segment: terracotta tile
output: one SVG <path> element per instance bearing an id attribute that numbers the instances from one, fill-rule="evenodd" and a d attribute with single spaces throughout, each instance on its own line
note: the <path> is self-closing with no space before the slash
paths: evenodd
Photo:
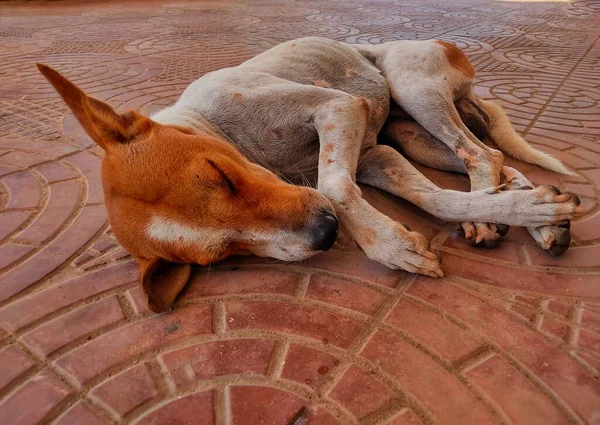
<path id="1" fill-rule="evenodd" d="M 378 284 L 391 287 L 395 287 L 399 283 L 405 281 L 410 275 L 404 272 L 391 270 L 382 265 L 368 259 L 363 253 L 357 252 L 347 252 L 332 250 L 328 252 L 320 254 L 309 260 L 308 265 L 311 267 L 352 276 L 361 279 Z"/>
<path id="2" fill-rule="evenodd" d="M 61 309 L 79 301 L 95 296 L 113 288 L 133 282 L 137 279 L 138 268 L 132 261 L 104 269 L 65 281 L 41 291 L 30 294 L 0 309 L 0 322 L 9 329 L 16 330 L 33 322 L 53 312 Z"/>
<path id="3" fill-rule="evenodd" d="M 600 282 L 600 275 L 591 274 L 555 273 L 534 272 L 518 268 L 510 279 L 506 279 L 506 267 L 487 263 L 480 263 L 473 260 L 447 253 L 444 257 L 443 269 L 447 273 L 491 285 L 518 290 L 533 291 L 543 294 L 569 296 L 595 297 L 600 295 L 600 285 L 595 285 L 594 282 Z M 595 292 L 598 286 L 598 293 Z"/>
<path id="4" fill-rule="evenodd" d="M 593 423 L 597 414 L 600 329 L 600 215 L 596 191 L 600 182 L 600 136 L 595 14 L 588 2 L 550 2 L 410 1 L 330 2 L 266 0 L 241 4 L 220 0 L 208 2 L 119 2 L 71 3 L 0 2 L 0 208 L 0 387 L 5 387 L 0 406 L 0 423 L 10 425 L 34 423 L 80 424 L 126 423 L 186 425 L 224 423 L 251 425 L 287 424 L 303 405 L 309 407 L 308 425 L 330 425 L 372 421 L 388 425 L 495 423 L 501 418 L 514 424 Z M 393 270 L 368 259 L 346 236 L 330 251 L 289 266 L 268 258 L 233 257 L 212 268 L 197 267 L 173 311 L 159 316 L 149 311 L 138 278 L 138 267 L 110 235 L 101 182 L 101 164 L 106 152 L 92 141 L 57 93 L 31 64 L 48 63 L 92 95 L 116 107 L 119 113 L 136 106 L 148 115 L 174 103 L 190 83 L 208 72 L 235 65 L 285 40 L 309 35 L 362 44 L 377 44 L 391 40 L 444 38 L 464 50 L 477 70 L 474 93 L 503 105 L 514 126 L 534 147 L 552 153 L 578 173 L 565 177 L 507 157 L 506 161 L 538 184 L 551 184 L 580 194 L 588 215 L 572 224 L 573 245 L 558 259 L 540 250 L 525 229 L 513 226 L 496 250 L 472 249 L 459 234 L 450 234 L 441 247 L 447 280 L 432 280 Z M 388 193 L 362 184 L 363 197 L 378 210 L 432 239 L 443 238 L 455 227 Z M 471 189 L 468 176 L 412 165 L 441 188 L 463 191 Z M 89 390 L 90 401 L 72 393 L 51 371 L 40 371 L 29 347 Z M 455 370 L 484 344 L 490 344 L 498 354 L 464 371 Z M 383 373 L 411 396 L 405 406 L 376 374 Z M 306 394 L 327 390 L 341 409 L 334 411 Z M 400 303 L 387 317 L 378 317 L 386 300 Z M 528 370 L 528 378 L 499 358 L 511 358 Z M 309 272 L 312 276 L 305 291 L 300 285 Z M 572 336 L 571 356 L 562 349 Z M 268 370 L 282 376 L 265 378 Z M 365 361 L 376 364 L 374 375 Z M 138 140 L 122 149 L 136 149 Z M 551 404 L 543 394 L 554 394 Z"/>
<path id="5" fill-rule="evenodd" d="M 40 165 L 35 169 L 40 172 L 49 183 L 52 183 L 56 181 L 68 179 L 76 177 L 76 175 L 73 170 L 58 161 L 54 161 L 47 164 Z"/>
<path id="6" fill-rule="evenodd" d="M 560 425 L 570 423 L 567 419 L 554 405 L 549 399 L 519 372 L 498 356 L 494 355 L 483 363 L 465 372 L 466 377 L 498 404 L 511 421 L 516 424 L 547 425 L 553 424 Z"/>
<path id="7" fill-rule="evenodd" d="M 387 425 L 422 425 L 422 421 L 419 418 L 415 413 L 408 409 L 404 409 L 399 415 L 395 416 L 392 420 L 387 423 Z"/>
<path id="8" fill-rule="evenodd" d="M 362 323 L 348 317 L 312 308 L 292 305 L 278 302 L 248 302 L 246 303 L 226 303 L 227 319 L 227 327 L 232 330 L 241 329 L 261 329 L 277 331 L 285 333 L 304 335 L 322 341 L 343 347 L 347 347 L 358 334 Z"/>
<path id="9" fill-rule="evenodd" d="M 589 417 L 595 410 L 595 400 L 598 396 L 595 379 L 591 376 L 574 361 L 559 350 L 547 344 L 544 338 L 533 330 L 510 319 L 506 314 L 460 289 L 432 279 L 420 278 L 419 283 L 412 286 L 408 292 L 442 309 L 463 321 L 467 321 L 472 329 L 483 334 L 514 356 L 558 393 L 562 399 L 583 417 Z"/>
<path id="10" fill-rule="evenodd" d="M 368 373 L 361 369 L 355 366 L 351 366 L 342 377 L 330 393 L 331 397 L 339 402 L 347 409 L 353 413 L 356 418 L 361 418 L 373 412 L 394 398 L 394 394 L 391 390 Z"/>
<path id="11" fill-rule="evenodd" d="M 32 359 L 19 348 L 15 345 L 9 345 L 0 350 L 0 388 L 3 388 L 20 375 L 35 365 L 34 359 Z"/>
<path id="12" fill-rule="evenodd" d="M 456 360 L 479 348 L 482 344 L 467 334 L 467 333 L 451 322 L 428 309 L 406 300 L 401 300 L 385 321 L 407 333 L 433 351 L 445 360 L 451 362 Z"/>
<path id="13" fill-rule="evenodd" d="M 7 243 L 7 244 L 0 246 L 0 269 L 5 267 L 20 259 L 28 253 L 34 249 L 34 247 L 28 245 L 24 245 L 12 243 Z"/>
<path id="14" fill-rule="evenodd" d="M 313 388 L 319 388 L 325 381 L 330 371 L 340 364 L 340 360 L 333 356 L 322 351 L 295 344 L 291 344 L 289 348 L 281 375 L 283 378 L 293 380 Z"/>
<path id="15" fill-rule="evenodd" d="M 50 244 L 46 246 L 25 262 L 0 277 L 0 299 L 5 299 L 25 289 L 57 268 L 72 255 L 77 251 L 79 247 L 90 239 L 106 221 L 106 210 L 102 207 L 89 207 L 83 209 L 79 215 L 69 226 L 67 230 L 62 233 Z"/>
<path id="16" fill-rule="evenodd" d="M 175 341 L 184 339 L 194 335 L 211 333 L 212 329 L 210 306 L 199 305 L 161 315 L 156 315 L 105 334 L 74 350 L 56 360 L 55 364 L 76 378 L 79 382 L 84 383 L 105 370 L 120 363 L 132 360 L 140 354 Z"/>
<path id="17" fill-rule="evenodd" d="M 104 196 L 101 183 L 101 173 L 100 169 L 101 165 L 101 160 L 97 157 L 88 153 L 82 152 L 64 159 L 69 163 L 77 167 L 82 174 L 85 175 L 87 182 L 87 203 L 99 203 L 104 202 Z"/>
<path id="18" fill-rule="evenodd" d="M 195 272 L 180 300 L 187 300 L 209 296 L 237 294 L 269 293 L 287 295 L 292 295 L 299 277 L 297 273 L 289 273 L 274 271 L 266 271 L 246 270 L 242 267 L 238 267 L 238 270 L 232 271 L 212 271 L 208 273 L 204 271 Z"/>
<path id="19" fill-rule="evenodd" d="M 191 385 L 200 380 L 205 380 L 219 376 L 246 373 L 265 375 L 267 371 L 267 367 L 274 347 L 274 342 L 266 340 L 237 339 L 206 343 L 173 351 L 162 355 L 162 361 L 177 386 L 185 387 Z"/>
<path id="20" fill-rule="evenodd" d="M 73 407 L 68 410 L 60 417 L 56 423 L 58 425 L 69 425 L 78 423 L 82 424 L 91 425 L 107 425 L 110 423 L 105 419 L 98 416 L 92 412 L 90 408 L 86 406 L 83 402 L 77 402 Z"/>
<path id="21" fill-rule="evenodd" d="M 494 420 L 490 417 L 488 413 L 477 401 L 474 396 L 443 368 L 429 357 L 411 345 L 387 331 L 378 331 L 369 342 L 360 355 L 373 362 L 391 376 L 426 407 L 438 420 L 442 420 L 446 423 L 464 423 L 493 424 Z M 446 394 L 442 400 L 437 397 L 440 393 Z"/>
<path id="22" fill-rule="evenodd" d="M 366 314 L 373 315 L 377 310 L 385 298 L 383 294 L 357 283 L 319 275 L 313 275 L 309 283 L 306 293 L 306 297 L 358 311 Z"/>
<path id="23" fill-rule="evenodd" d="M 568 329 L 568 325 L 565 323 L 555 319 L 546 315 L 543 320 L 541 329 L 545 332 L 561 340 L 565 339 Z"/>
<path id="24" fill-rule="evenodd" d="M 210 425 L 214 424 L 214 416 L 212 408 L 214 396 L 212 391 L 211 390 L 178 397 L 150 413 L 142 418 L 141 422 L 148 425 L 152 425 L 189 424 L 196 423 L 204 425 Z"/>
<path id="25" fill-rule="evenodd" d="M 37 423 L 66 397 L 69 395 L 69 391 L 54 377 L 47 371 L 43 371 L 33 377 L 0 403 L 0 423 L 7 424 L 32 425 Z"/>
<path id="26" fill-rule="evenodd" d="M 258 386 L 253 387 L 235 386 L 230 387 L 231 401 L 231 413 L 232 425 L 254 424 L 269 425 L 277 425 L 287 423 L 293 418 L 296 413 L 303 405 L 304 401 L 298 397 L 290 393 L 271 388 Z"/>
<path id="27" fill-rule="evenodd" d="M 30 348 L 43 355 L 48 355 L 67 344 L 85 335 L 93 332 L 124 319 L 123 313 L 116 297 L 114 296 L 92 303 L 88 304 L 56 318 L 36 328 L 22 337 L 25 344 Z"/>
<path id="28" fill-rule="evenodd" d="M 49 196 L 49 201 L 38 217 L 21 232 L 17 235 L 19 239 L 31 242 L 43 242 L 57 232 L 64 226 L 66 221 L 74 211 L 79 202 L 80 187 L 78 182 L 72 181 L 70 182 L 58 183 L 51 186 Z"/>
<path id="29" fill-rule="evenodd" d="M 41 200 L 42 193 L 42 189 L 38 180 L 29 172 L 22 172 L 7 176 L 2 179 L 2 182 L 8 190 L 9 200 L 5 208 L 33 208 L 38 206 Z"/>
<path id="30" fill-rule="evenodd" d="M 91 394 L 116 411 L 119 415 L 123 416 L 139 405 L 155 397 L 158 393 L 149 370 L 145 364 L 140 364 L 126 370 L 104 382 L 92 390 Z"/>

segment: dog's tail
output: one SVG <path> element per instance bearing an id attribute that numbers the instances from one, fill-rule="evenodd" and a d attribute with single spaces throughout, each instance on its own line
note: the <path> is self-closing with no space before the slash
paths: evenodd
<path id="1" fill-rule="evenodd" d="M 514 158 L 565 175 L 574 175 L 562 162 L 550 155 L 535 149 L 524 140 L 513 128 L 508 117 L 502 108 L 495 103 L 473 96 L 457 102 L 456 106 L 465 125 L 480 139 L 489 136 L 501 151 Z"/>

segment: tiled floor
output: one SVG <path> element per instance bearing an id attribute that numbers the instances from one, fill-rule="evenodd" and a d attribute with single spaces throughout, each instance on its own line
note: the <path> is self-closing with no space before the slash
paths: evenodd
<path id="1" fill-rule="evenodd" d="M 453 425 L 514 424 L 600 424 L 600 216 L 597 199 L 600 185 L 600 2 L 458 0 L 289 1 L 248 1 L 244 3 L 224 2 L 170 3 L 146 2 L 76 5 L 64 2 L 0 4 L 0 419 L 1 425 L 134 423 L 153 424 L 288 424 L 302 406 L 309 406 L 309 424 L 436 424 Z M 348 42 L 375 43 L 398 39 L 440 38 L 455 42 L 466 51 L 478 70 L 476 92 L 504 104 L 518 130 L 539 149 L 555 154 L 578 173 L 565 179 L 529 166 L 520 166 L 535 183 L 551 183 L 578 194 L 591 211 L 572 227 L 573 246 L 560 260 L 539 250 L 523 229 L 513 228 L 498 250 L 471 249 L 454 231 L 454 225 L 434 219 L 406 203 L 372 189 L 365 195 L 383 211 L 430 237 L 442 252 L 447 279 L 433 280 L 390 270 L 369 261 L 355 249 L 337 249 L 299 265 L 281 265 L 258 259 L 234 260 L 195 272 L 195 278 L 173 312 L 157 316 L 149 312 L 136 281 L 137 269 L 109 231 L 100 183 L 101 151 L 86 137 L 57 95 L 32 65 L 38 61 L 54 66 L 94 95 L 122 108 L 139 108 L 148 113 L 173 102 L 188 83 L 208 71 L 238 63 L 282 41 L 305 35 L 319 35 Z M 465 177 L 427 170 L 439 185 L 467 189 Z"/>

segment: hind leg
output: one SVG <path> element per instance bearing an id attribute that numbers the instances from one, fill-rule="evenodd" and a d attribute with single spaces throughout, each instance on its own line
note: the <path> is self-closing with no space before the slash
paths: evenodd
<path id="1" fill-rule="evenodd" d="M 532 226 L 526 228 L 529 233 L 540 247 L 557 257 L 562 255 L 569 248 L 571 239 L 570 228 L 570 221 L 567 220 L 566 224 L 540 226 L 536 227 Z M 529 190 L 533 188 L 533 184 L 521 173 L 517 170 L 511 167 L 504 166 L 502 170 L 501 181 L 507 185 L 507 189 L 512 190 Z M 575 195 L 567 192 L 561 196 L 572 198 L 579 205 L 579 198 Z M 554 188 L 556 195 L 560 193 L 557 188 Z"/>
<path id="2" fill-rule="evenodd" d="M 460 159 L 444 144 L 430 135 L 427 131 L 416 122 L 400 120 L 392 120 L 387 123 L 382 132 L 383 136 L 398 147 L 410 158 L 424 165 L 441 170 L 467 174 L 467 169 Z M 571 240 L 568 221 L 567 224 L 539 226 L 530 226 L 526 228 L 540 247 L 556 256 L 561 256 L 568 248 Z M 501 170 L 501 178 L 500 183 L 506 185 L 506 189 L 513 190 L 524 190 L 533 188 L 533 184 L 520 172 L 511 167 L 503 166 Z M 467 222 L 460 224 L 469 241 L 475 244 L 475 235 L 476 229 L 472 223 Z M 498 225 L 495 230 L 492 224 L 489 229 L 496 232 L 498 238 L 504 235 L 508 230 L 508 226 Z M 573 195 L 566 193 L 564 197 L 573 197 L 573 201 L 578 203 L 578 199 Z M 494 240 L 493 236 L 487 240 Z"/>
<path id="3" fill-rule="evenodd" d="M 429 167 L 446 171 L 468 174 L 467 166 L 450 148 L 427 132 L 422 126 L 413 121 L 388 120 L 382 132 L 385 138 L 393 143 L 398 147 L 410 158 Z M 508 226 L 484 223 L 462 222 L 461 227 L 466 237 L 471 245 L 491 248 L 497 246 L 500 240 L 508 231 Z"/>

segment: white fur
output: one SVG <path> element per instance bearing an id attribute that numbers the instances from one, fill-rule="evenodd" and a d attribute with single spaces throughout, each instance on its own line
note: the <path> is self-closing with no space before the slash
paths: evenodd
<path id="1" fill-rule="evenodd" d="M 227 232 L 222 230 L 211 228 L 196 228 L 159 216 L 154 216 L 147 227 L 147 233 L 149 237 L 160 242 L 171 243 L 182 243 L 198 245 L 204 247 L 210 246 L 216 241 L 222 241 Z"/>
<path id="2" fill-rule="evenodd" d="M 508 117 L 498 104 L 480 99 L 478 102 L 483 107 L 490 117 L 490 123 L 489 130 L 490 136 L 502 151 L 514 158 L 531 164 L 538 165 L 545 169 L 566 175 L 573 175 L 574 173 L 564 166 L 560 161 L 548 154 L 535 149 L 526 142 L 513 128 Z"/>
<path id="3" fill-rule="evenodd" d="M 147 234 L 151 239 L 168 244 L 181 243 L 197 246 L 201 250 L 208 250 L 212 247 L 220 246 L 224 243 L 235 242 L 242 242 L 251 243 L 253 254 L 264 257 L 271 257 L 286 261 L 295 261 L 304 259 L 316 253 L 306 246 L 306 238 L 299 234 L 283 231 L 263 231 L 244 232 L 212 228 L 197 228 L 160 216 L 154 216 L 147 227 Z"/>

